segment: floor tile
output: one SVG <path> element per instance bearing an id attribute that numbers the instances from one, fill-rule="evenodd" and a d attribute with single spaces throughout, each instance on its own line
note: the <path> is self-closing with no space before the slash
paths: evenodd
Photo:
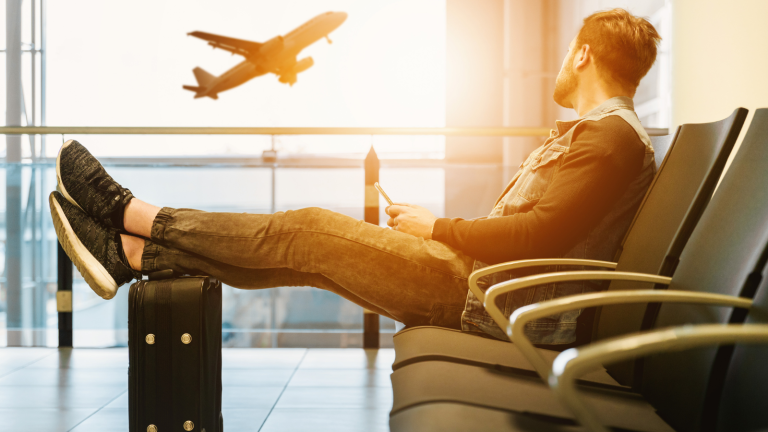
<path id="1" fill-rule="evenodd" d="M 126 390 L 119 396 L 113 400 L 107 405 L 103 408 L 110 408 L 108 409 L 118 408 L 127 410 L 129 406 L 128 391 Z"/>
<path id="2" fill-rule="evenodd" d="M 224 387 L 222 394 L 222 406 L 228 408 L 272 408 L 283 390 L 282 386 L 279 387 Z"/>
<path id="3" fill-rule="evenodd" d="M 43 408 L 9 409 L 5 407 L 0 409 L 0 417 L 2 420 L 2 429 L 6 431 L 45 432 L 66 432 L 95 412 L 97 409 L 47 409 Z"/>
<path id="4" fill-rule="evenodd" d="M 21 367 L 22 366 L 17 367 L 13 366 L 0 366 L 0 378 L 16 371 L 20 369 Z"/>
<path id="5" fill-rule="evenodd" d="M 7 408 L 57 408 L 61 409 L 74 408 L 92 408 L 97 409 L 103 407 L 126 390 L 127 386 L 33 386 L 0 386 L 0 407 Z"/>
<path id="6" fill-rule="evenodd" d="M 284 391 L 275 407 L 280 409 L 291 408 L 363 408 L 392 410 L 392 389 L 382 387 L 340 387 L 336 388 L 320 387 L 289 387 Z"/>
<path id="7" fill-rule="evenodd" d="M 73 385 L 100 386 L 104 385 L 111 386 L 128 386 L 127 368 L 111 369 L 99 369 L 95 368 L 87 369 L 29 368 L 23 368 L 4 376 L 0 377 L 0 386 L 14 385 L 35 386 L 75 386 Z"/>
<path id="8" fill-rule="evenodd" d="M 390 349 L 373 350 L 355 349 L 310 349 L 299 367 L 302 369 L 383 369 L 391 371 L 391 367 L 394 361 L 394 350 Z"/>
<path id="9" fill-rule="evenodd" d="M 223 408 L 224 426 L 225 431 L 243 432 L 258 431 L 264 422 L 271 410 L 266 408 L 258 409 L 228 408 Z"/>
<path id="10" fill-rule="evenodd" d="M 94 414 L 75 427 L 71 432 L 129 432 L 128 413 L 128 409 L 108 408 L 104 408 Z"/>
<path id="11" fill-rule="evenodd" d="M 390 371 L 386 370 L 345 369 L 298 369 L 288 385 L 289 388 L 294 386 L 305 387 L 312 387 L 316 386 L 327 387 L 386 387 L 391 388 Z"/>
<path id="12" fill-rule="evenodd" d="M 54 354 L 58 351 L 54 348 L 37 348 L 11 347 L 9 348 L 0 348 L 0 374 L 2 374 L 4 368 L 12 368 L 14 369 L 26 366 L 43 358 Z"/>
<path id="13" fill-rule="evenodd" d="M 272 369 L 294 369 L 299 365 L 307 350 L 302 348 L 294 348 L 271 349 L 268 348 L 244 349 L 231 348 L 222 350 L 222 368 L 228 368 L 263 369 L 267 368 Z"/>
<path id="14" fill-rule="evenodd" d="M 394 354 L 392 350 L 330 349 L 224 349 L 223 354 L 223 411 L 227 430 L 246 431 L 340 431 L 388 431 L 388 414 L 392 405 L 390 374 Z M 0 349 L 0 415 L 3 430 L 97 432 L 128 432 L 127 349 L 5 349 Z"/>
<path id="15" fill-rule="evenodd" d="M 295 371 L 292 369 L 222 369 L 222 382 L 223 386 L 250 386 L 254 387 L 269 386 L 285 386 Z"/>
<path id="16" fill-rule="evenodd" d="M 29 365 L 28 368 L 80 368 L 84 369 L 95 368 L 128 368 L 128 348 L 91 349 L 75 348 L 59 348 L 53 355 L 47 356 Z"/>
<path id="17" fill-rule="evenodd" d="M 304 432 L 308 431 L 317 432 L 389 432 L 389 410 L 357 409 L 333 409 L 323 408 L 321 409 L 274 409 L 265 423 L 260 432 Z"/>

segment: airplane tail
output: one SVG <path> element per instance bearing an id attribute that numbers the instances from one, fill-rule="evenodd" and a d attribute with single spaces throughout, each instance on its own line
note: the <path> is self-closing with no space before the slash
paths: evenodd
<path id="1" fill-rule="evenodd" d="M 198 98 L 207 96 L 213 99 L 218 99 L 218 94 L 207 94 L 207 85 L 216 78 L 216 77 L 207 72 L 200 67 L 196 67 L 193 72 L 198 83 L 198 86 L 183 85 L 183 89 L 195 92 L 195 98 Z"/>
<path id="2" fill-rule="evenodd" d="M 199 86 L 203 88 L 207 87 L 207 84 L 214 80 L 216 77 L 207 72 L 200 67 L 196 67 L 193 71 L 196 79 Z"/>

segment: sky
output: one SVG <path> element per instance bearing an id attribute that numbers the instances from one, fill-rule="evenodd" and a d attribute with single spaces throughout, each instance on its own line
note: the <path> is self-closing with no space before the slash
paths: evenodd
<path id="1" fill-rule="evenodd" d="M 71 126 L 250 126 L 443 127 L 445 118 L 445 0 L 388 1 L 358 0 L 211 1 L 189 0 L 110 2 L 95 0 L 71 0 L 64 2 L 48 2 L 48 125 Z M 279 83 L 274 75 L 265 75 L 219 95 L 219 100 L 193 99 L 193 93 L 181 89 L 182 84 L 196 84 L 191 70 L 198 66 L 217 76 L 242 61 L 242 57 L 208 47 L 205 41 L 185 35 L 196 30 L 261 42 L 289 32 L 316 15 L 329 11 L 345 11 L 350 17 L 331 34 L 332 45 L 322 40 L 304 50 L 298 57 L 312 56 L 316 65 L 300 74 L 294 87 Z M 270 144 L 268 137 L 98 137 L 91 147 L 97 155 L 207 154 L 259 152 Z M 303 153 L 361 153 L 370 145 L 371 137 L 282 137 L 277 144 L 281 150 Z M 380 139 L 381 152 L 441 152 L 442 138 Z"/>

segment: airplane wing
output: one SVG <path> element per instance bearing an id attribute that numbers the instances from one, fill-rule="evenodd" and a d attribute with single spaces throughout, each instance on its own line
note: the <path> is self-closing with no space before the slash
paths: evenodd
<path id="1" fill-rule="evenodd" d="M 195 31 L 187 34 L 207 41 L 209 45 L 215 48 L 219 48 L 233 53 L 245 56 L 257 53 L 262 44 L 261 43 L 222 36 L 199 31 Z"/>

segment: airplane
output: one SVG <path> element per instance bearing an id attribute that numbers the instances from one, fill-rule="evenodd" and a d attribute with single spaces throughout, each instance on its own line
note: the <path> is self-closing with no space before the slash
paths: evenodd
<path id="1" fill-rule="evenodd" d="M 227 37 L 199 31 L 195 31 L 187 34 L 207 41 L 210 46 L 243 56 L 246 59 L 219 77 L 213 75 L 198 67 L 193 70 L 198 86 L 183 85 L 183 89 L 195 92 L 194 98 L 209 97 L 216 100 L 220 92 L 236 87 L 254 78 L 271 72 L 277 75 L 279 82 L 294 85 L 297 80 L 297 74 L 310 68 L 315 63 L 310 56 L 297 61 L 297 56 L 304 48 L 325 37 L 329 44 L 333 43 L 327 35 L 340 26 L 347 19 L 347 12 L 327 12 L 313 18 L 284 36 L 278 36 L 262 43 Z"/>

